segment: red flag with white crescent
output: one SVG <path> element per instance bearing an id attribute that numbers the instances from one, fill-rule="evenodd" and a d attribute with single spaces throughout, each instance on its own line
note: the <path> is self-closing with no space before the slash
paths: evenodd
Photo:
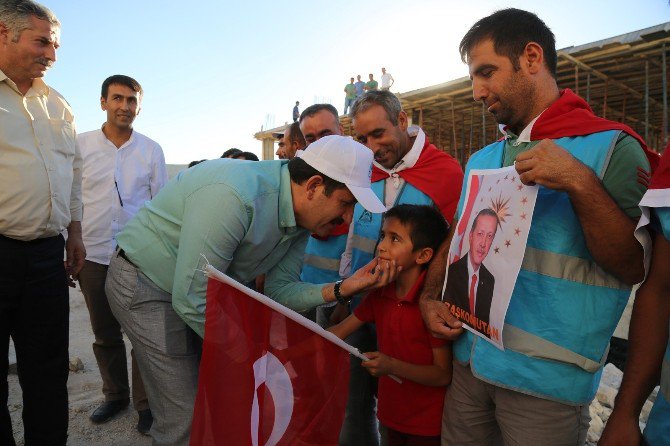
<path id="1" fill-rule="evenodd" d="M 208 282 L 205 332 L 197 395 L 192 424 L 191 445 L 282 446 L 337 445 L 348 394 L 349 366 L 348 353 L 337 342 L 343 342 L 302 316 L 220 274 L 228 283 L 210 277 Z"/>
<path id="2" fill-rule="evenodd" d="M 458 242 L 458 252 L 453 256 L 455 257 L 449 259 L 449 263 L 456 261 L 461 257 L 463 241 L 467 226 L 471 215 L 475 200 L 478 194 L 481 181 L 481 177 L 478 175 L 474 175 L 470 174 L 469 179 L 470 181 L 469 186 L 466 192 L 468 197 L 458 223 L 454 237 Z"/>

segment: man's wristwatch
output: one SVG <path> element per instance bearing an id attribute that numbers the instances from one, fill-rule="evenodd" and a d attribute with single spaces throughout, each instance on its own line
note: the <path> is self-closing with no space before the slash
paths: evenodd
<path id="1" fill-rule="evenodd" d="M 343 279 L 336 281 L 334 287 L 334 295 L 336 299 L 337 302 L 342 305 L 347 305 L 351 299 L 352 298 L 346 298 L 341 295 L 340 289 L 344 279 Z"/>

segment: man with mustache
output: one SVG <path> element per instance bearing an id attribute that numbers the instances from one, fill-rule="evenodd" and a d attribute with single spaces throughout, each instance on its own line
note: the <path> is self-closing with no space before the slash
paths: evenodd
<path id="1" fill-rule="evenodd" d="M 302 150 L 306 147 L 306 143 L 299 126 L 299 122 L 294 122 L 287 127 L 283 133 L 274 133 L 273 136 L 279 139 L 278 148 L 275 154 L 280 159 L 286 159 L 290 160 L 294 158 L 298 150 Z"/>
<path id="2" fill-rule="evenodd" d="M 41 79 L 55 61 L 60 39 L 60 22 L 48 8 L 29 0 L 1 0 L 0 6 L 0 350 L 0 445 L 14 445 L 12 425 L 7 405 L 8 344 L 11 335 L 16 350 L 19 379 L 23 393 L 23 420 L 26 444 L 66 445 L 68 418 L 67 380 L 68 376 L 69 282 L 76 278 L 83 265 L 86 254 L 81 235 L 81 158 L 75 146 L 74 115 L 66 100 Z M 68 229 L 66 242 L 61 233 Z M 64 247 L 66 252 L 65 265 L 63 261 Z"/>
<path id="3" fill-rule="evenodd" d="M 330 104 L 313 104 L 304 110 L 301 114 L 299 120 L 300 128 L 307 145 L 308 145 L 325 136 L 332 135 L 344 135 L 344 130 L 339 121 L 339 116 L 335 107 Z"/>
<path id="4" fill-rule="evenodd" d="M 451 221 L 455 213 L 464 173 L 456 160 L 430 143 L 428 138 L 421 128 L 409 125 L 408 118 L 396 96 L 389 91 L 370 91 L 361 96 L 353 106 L 351 114 L 355 131 L 359 140 L 374 153 L 374 163 L 372 177 L 374 191 L 388 208 L 398 204 L 412 204 L 433 205 L 439 208 L 446 221 Z M 347 439 L 343 444 L 358 444 L 373 445 L 378 444 L 374 407 L 374 380 L 360 365 L 360 360 L 351 358 L 351 381 L 361 380 L 365 382 L 360 391 L 350 386 L 349 404 L 359 408 L 347 414 L 342 435 Z M 382 215 L 373 215 L 358 205 L 354 211 L 354 215 L 342 261 L 341 271 L 345 277 L 348 271 L 354 271 L 366 264 L 373 258 L 382 223 Z M 371 326 L 366 325 L 354 333 L 348 341 L 362 351 L 368 351 L 376 347 L 376 337 Z M 353 308 L 361 301 L 358 296 L 352 303 Z"/>
<path id="5" fill-rule="evenodd" d="M 198 347 L 204 334 L 207 279 L 201 270 L 208 263 L 244 284 L 262 274 L 266 274 L 265 294 L 295 311 L 303 311 L 331 301 L 345 302 L 354 294 L 371 287 L 382 286 L 395 278 L 394 264 L 377 265 L 375 261 L 344 282 L 312 284 L 300 282 L 299 275 L 308 233 L 326 236 L 341 222 L 350 222 L 354 204 L 358 201 L 373 213 L 385 210 L 371 190 L 369 176 L 372 156 L 366 148 L 349 138 L 333 135 L 315 142 L 290 161 L 280 160 L 253 162 L 224 159 L 213 160 L 182 172 L 141 209 L 117 237 L 119 248 L 112 257 L 105 289 L 113 312 L 134 346 L 154 418 L 151 433 L 155 445 L 188 445 L 198 374 Z"/>
<path id="6" fill-rule="evenodd" d="M 343 222 L 334 228 L 331 233 L 324 236 L 313 234 L 309 237 L 306 246 L 301 275 L 301 281 L 312 283 L 321 283 L 334 282 L 340 280 L 340 260 L 345 248 L 349 224 L 349 222 Z M 308 145 L 328 135 L 343 135 L 343 128 L 340 123 L 338 113 L 335 107 L 330 104 L 313 104 L 304 110 L 300 117 L 298 131 L 302 133 L 306 145 Z M 319 323 L 323 327 L 330 326 L 330 318 L 336 304 L 328 306 L 321 306 L 305 316 Z M 294 131 L 292 126 L 287 131 L 291 137 Z M 285 133 L 284 138 L 287 145 L 286 134 Z"/>
<path id="7" fill-rule="evenodd" d="M 162 149 L 156 142 L 134 130 L 133 123 L 140 110 L 143 91 L 136 79 L 123 75 L 113 75 L 103 81 L 100 100 L 102 110 L 106 112 L 106 121 L 101 128 L 77 135 L 77 145 L 83 158 L 82 181 L 83 204 L 86 210 L 83 222 L 83 238 L 87 251 L 86 261 L 78 279 L 86 302 L 95 339 L 93 349 L 103 382 L 104 403 L 95 410 L 89 418 L 95 423 L 105 423 L 129 404 L 129 392 L 125 345 L 119 323 L 112 313 L 104 289 L 109 263 L 116 246 L 115 237 L 146 202 L 152 199 L 165 184 L 168 178 Z M 134 406 L 139 416 L 137 430 L 147 435 L 153 420 L 133 351 L 131 351 L 132 365 L 132 392 Z"/>
<path id="8" fill-rule="evenodd" d="M 445 401 L 442 436 L 444 444 L 474 444 L 563 445 L 584 444 L 589 425 L 589 405 L 597 389 L 610 338 L 627 303 L 633 285 L 644 278 L 643 249 L 633 234 L 640 214 L 638 204 L 648 185 L 650 166 L 657 163 L 659 157 L 646 151 L 643 140 L 628 126 L 596 117 L 587 103 L 568 89 L 560 91 L 556 78 L 557 57 L 554 34 L 540 18 L 527 11 L 512 8 L 500 10 L 474 24 L 460 42 L 460 54 L 469 67 L 474 100 L 483 102 L 499 123 L 504 137 L 472 155 L 465 170 L 492 169 L 514 165 L 522 183 L 540 185 L 521 269 L 515 283 L 504 324 L 504 350 L 462 329 L 444 302 L 439 302 L 450 239 L 444 243 L 428 274 L 421 300 L 423 319 L 434 334 L 454 340 L 454 367 L 452 383 Z"/>

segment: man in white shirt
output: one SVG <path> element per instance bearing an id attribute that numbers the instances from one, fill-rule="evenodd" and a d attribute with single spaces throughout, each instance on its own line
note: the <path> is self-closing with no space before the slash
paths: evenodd
<path id="1" fill-rule="evenodd" d="M 391 74 L 386 72 L 386 68 L 382 67 L 381 86 L 381 90 L 386 91 L 390 90 L 390 89 L 394 83 L 394 79 L 392 75 Z"/>
<path id="2" fill-rule="evenodd" d="M 116 246 L 115 236 L 145 203 L 154 197 L 167 181 L 167 173 L 162 149 L 157 143 L 134 130 L 132 124 L 139 112 L 143 92 L 139 82 L 127 76 L 114 74 L 103 82 L 100 101 L 102 110 L 107 112 L 107 120 L 100 129 L 80 134 L 77 138 L 77 144 L 83 159 L 82 195 L 86 212 L 82 223 L 84 243 L 88 251 L 84 267 L 79 276 L 80 285 L 88 308 L 95 339 L 93 350 L 101 373 L 105 402 L 93 412 L 90 418 L 94 423 L 106 422 L 129 404 L 129 390 L 125 347 L 119 323 L 111 312 L 104 288 L 109 263 Z M 139 415 L 137 430 L 147 435 L 153 420 L 134 355 L 131 350 L 132 364 L 132 387 L 133 403 Z"/>
<path id="3" fill-rule="evenodd" d="M 66 100 L 41 79 L 55 62 L 60 39 L 60 22 L 50 10 L 30 0 L 2 0 L 0 4 L 0 445 L 15 446 L 11 418 L 7 407 L 8 395 L 7 375 L 9 338 L 13 339 L 17 357 L 18 374 L 23 395 L 24 444 L 65 446 L 67 440 L 68 412 L 67 394 L 69 301 L 67 276 L 76 277 L 84 262 L 85 252 L 81 237 L 81 159 L 75 147 L 74 115 Z M 67 265 L 63 264 L 64 246 L 67 253 Z M 67 244 L 61 233 L 68 228 Z"/>

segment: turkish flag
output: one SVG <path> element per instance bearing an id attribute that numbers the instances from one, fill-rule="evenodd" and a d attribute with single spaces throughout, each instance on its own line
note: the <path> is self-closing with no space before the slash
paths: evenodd
<path id="1" fill-rule="evenodd" d="M 348 394 L 349 368 L 348 352 L 335 343 L 341 341 L 304 317 L 249 289 L 218 272 L 228 284 L 210 277 L 208 282 L 205 332 L 197 395 L 194 412 L 190 445 L 268 445 L 337 445 Z"/>

